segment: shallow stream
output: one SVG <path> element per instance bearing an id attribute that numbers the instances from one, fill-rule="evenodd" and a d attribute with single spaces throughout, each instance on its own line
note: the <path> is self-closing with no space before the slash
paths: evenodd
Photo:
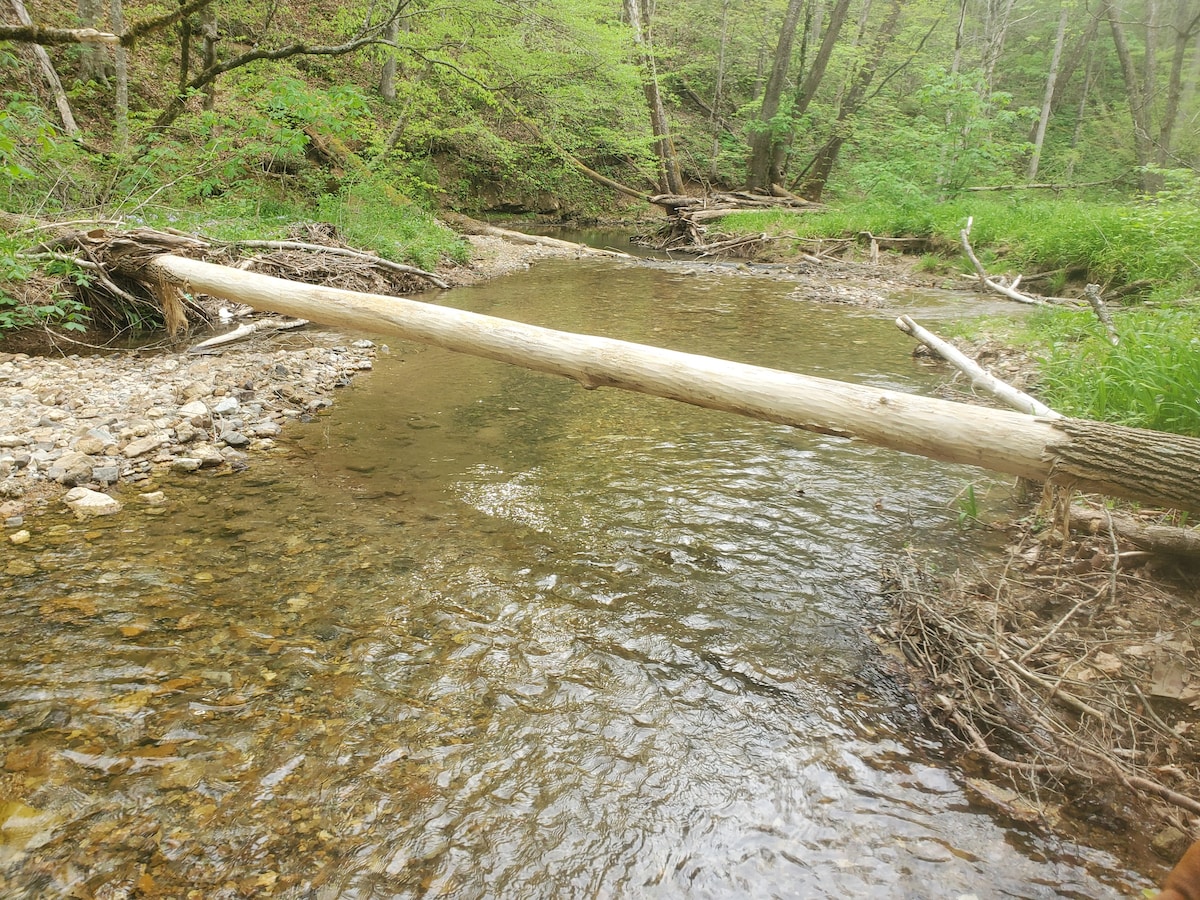
<path id="1" fill-rule="evenodd" d="M 955 497 L 968 485 L 1002 505 L 1008 487 L 984 473 L 617 391 L 585 391 L 570 381 L 394 341 L 373 372 L 342 392 L 330 414 L 284 434 L 294 451 L 229 477 L 160 480 L 170 503 L 85 523 L 40 520 L 30 545 L 0 548 L 26 574 L 0 574 L 0 896 L 389 898 L 740 897 L 1123 897 L 1143 882 L 1102 851 L 1033 835 L 976 806 L 902 687 L 887 675 L 866 629 L 887 616 L 877 593 L 881 565 L 905 548 L 946 562 L 979 550 L 982 532 L 959 527 Z M 966 313 L 961 299 L 883 294 L 878 310 L 809 302 L 784 281 L 604 262 L 548 260 L 523 273 L 444 295 L 437 301 L 523 321 L 913 392 L 934 385 L 891 320 L 900 309 L 930 323 Z"/>

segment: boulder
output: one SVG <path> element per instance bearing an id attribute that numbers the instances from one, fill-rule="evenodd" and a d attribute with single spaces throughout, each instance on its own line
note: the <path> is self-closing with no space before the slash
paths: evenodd
<path id="1" fill-rule="evenodd" d="M 115 514 L 121 510 L 122 504 L 114 498 L 102 493 L 81 487 L 74 487 L 62 498 L 62 502 L 72 509 L 78 519 Z"/>
<path id="2" fill-rule="evenodd" d="M 94 458 L 77 450 L 68 450 L 51 464 L 47 473 L 49 478 L 67 486 L 72 486 L 89 483 L 93 478 Z"/>

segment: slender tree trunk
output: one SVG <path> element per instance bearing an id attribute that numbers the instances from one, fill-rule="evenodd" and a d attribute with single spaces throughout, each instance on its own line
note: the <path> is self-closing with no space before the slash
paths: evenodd
<path id="1" fill-rule="evenodd" d="M 1171 67 L 1168 82 L 1167 98 L 1160 125 L 1158 145 L 1158 164 L 1165 168 L 1170 164 L 1172 155 L 1172 143 L 1179 116 L 1183 91 L 1183 74 L 1184 62 L 1191 39 L 1200 29 L 1200 12 L 1180 2 L 1177 12 Z"/>
<path id="2" fill-rule="evenodd" d="M 964 43 L 967 4 L 967 0 L 959 0 L 959 8 L 955 34 L 955 41 L 949 73 L 954 80 L 961 69 Z M 939 149 L 939 160 L 935 182 L 939 190 L 939 196 L 943 193 L 948 182 L 951 168 L 947 161 L 951 151 L 948 141 L 944 141 Z M 944 115 L 945 126 L 948 134 L 953 124 L 953 109 L 948 105 Z"/>
<path id="3" fill-rule="evenodd" d="M 777 181 L 778 173 L 772 170 L 775 157 L 774 149 L 777 141 L 782 141 L 783 137 L 777 133 L 773 120 L 778 113 L 787 77 L 796 32 L 805 0 L 789 0 L 774 55 L 772 69 L 767 81 L 760 110 L 750 135 L 750 155 L 746 185 L 748 189 L 770 193 L 773 184 Z"/>
<path id="4" fill-rule="evenodd" d="M 710 158 L 710 178 L 715 182 L 719 177 L 718 161 L 720 150 L 720 135 L 722 129 L 719 112 L 724 86 L 728 37 L 728 28 L 729 16 L 732 0 L 723 0 L 722 7 L 719 44 L 713 98 L 710 114 L 710 127 L 712 131 L 712 140 Z"/>
<path id="5" fill-rule="evenodd" d="M 180 42 L 180 56 L 178 90 L 183 92 L 191 76 L 191 50 L 192 30 L 190 18 L 186 16 L 181 19 L 179 26 Z M 186 0 L 178 0 L 182 7 Z"/>
<path id="6" fill-rule="evenodd" d="M 1075 151 L 1081 141 L 1083 125 L 1086 119 L 1088 101 L 1093 79 L 1093 56 L 1089 51 L 1086 62 L 1083 79 L 1070 148 Z M 1065 175 L 1069 181 L 1073 177 L 1076 158 L 1076 153 L 1070 153 L 1068 159 Z"/>
<path id="7" fill-rule="evenodd" d="M 817 53 L 812 65 L 803 81 L 799 83 L 793 105 L 792 118 L 796 122 L 806 113 L 822 83 L 833 50 L 848 15 L 850 0 L 836 0 Z M 776 149 L 772 164 L 772 171 L 777 173 L 776 180 L 782 183 L 787 151 L 791 147 L 794 136 L 794 130 L 786 145 L 781 142 Z"/>
<path id="8" fill-rule="evenodd" d="M 207 71 L 216 65 L 216 47 L 219 37 L 216 13 L 212 6 L 207 6 L 201 12 L 201 31 L 203 38 L 203 56 L 202 69 Z M 204 93 L 203 108 L 207 110 L 215 109 L 216 95 L 216 84 L 215 79 L 204 84 Z"/>
<path id="9" fill-rule="evenodd" d="M 868 89 L 887 49 L 897 32 L 905 0 L 891 0 L 886 19 L 876 31 L 862 66 L 859 70 L 844 98 L 834 126 L 835 132 L 810 165 L 798 192 L 803 196 L 814 201 L 820 199 L 849 131 L 850 123 L 862 105 Z"/>
<path id="10" fill-rule="evenodd" d="M 1056 38 L 1049 69 L 1042 107 L 1033 143 L 1033 150 L 1027 172 L 1027 180 L 1032 183 L 1036 178 L 1048 123 L 1050 118 L 1061 56 L 1068 22 L 1069 6 L 1064 2 L 1061 6 Z"/>
<path id="11" fill-rule="evenodd" d="M 107 83 L 108 54 L 104 47 L 93 44 L 83 44 L 78 48 L 79 58 L 78 78 L 82 83 L 94 82 Z M 89 28 L 97 28 L 103 11 L 101 0 L 78 0 L 77 10 L 81 26 Z"/>
<path id="12" fill-rule="evenodd" d="M 396 76 L 397 64 L 396 51 L 390 48 L 384 48 L 385 56 L 380 76 L 379 89 L 382 98 L 390 104 L 396 101 Z M 400 27 L 399 17 L 397 16 L 388 23 L 384 36 L 386 40 L 394 44 L 399 37 Z"/>
<path id="13" fill-rule="evenodd" d="M 981 65 L 987 90 L 990 94 L 993 87 L 995 68 L 1002 54 L 1016 0 L 987 0 L 985 7 L 984 38 L 983 56 Z"/>
<path id="14" fill-rule="evenodd" d="M 1103 6 L 1095 6 L 1089 16 L 1087 28 L 1078 36 L 1064 56 L 1057 81 L 1055 95 L 1052 100 L 1051 115 L 1058 112 L 1067 98 L 1066 89 L 1073 77 L 1076 70 L 1086 61 L 1090 63 L 1092 59 L 1091 50 L 1099 25 L 1105 14 Z"/>
<path id="15" fill-rule="evenodd" d="M 624 0 L 626 15 L 633 32 L 635 47 L 643 73 L 643 89 L 647 100 L 654 137 L 654 144 L 659 166 L 659 188 L 661 193 L 679 195 L 684 192 L 684 186 L 658 82 L 655 62 L 651 27 L 645 0 Z"/>
<path id="16" fill-rule="evenodd" d="M 1139 78 L 1128 43 L 1120 13 L 1114 4 L 1108 3 L 1106 10 L 1117 55 L 1125 81 L 1133 128 L 1134 149 L 1138 165 L 1144 167 L 1152 165 L 1155 160 L 1152 141 L 1148 101 L 1143 92 L 1142 82 Z M 1160 178 L 1144 170 L 1140 178 L 1142 190 L 1150 194 L 1160 187 Z"/>
<path id="17" fill-rule="evenodd" d="M 114 140 L 118 154 L 124 155 L 129 148 L 129 87 L 128 54 L 125 47 L 118 45 L 115 49 L 115 81 L 114 104 L 115 111 Z M 125 25 L 122 0 L 110 0 L 110 26 L 114 34 L 121 35 L 125 34 Z"/>
<path id="18" fill-rule="evenodd" d="M 1200 91 L 1200 29 L 1197 29 L 1195 44 L 1192 50 L 1192 61 L 1190 71 L 1183 85 L 1181 93 L 1181 106 L 1183 110 L 1191 110 L 1192 105 Z"/>
<path id="19" fill-rule="evenodd" d="M 46 81 L 53 95 L 63 123 L 63 130 L 69 136 L 74 137 L 79 131 L 64 89 L 47 51 L 39 44 L 33 44 L 33 51 Z M 21 25 L 32 26 L 32 20 L 21 0 L 11 0 L 11 4 Z"/>

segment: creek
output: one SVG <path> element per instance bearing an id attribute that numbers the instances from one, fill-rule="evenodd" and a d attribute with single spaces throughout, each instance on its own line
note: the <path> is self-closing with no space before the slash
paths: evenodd
<path id="1" fill-rule="evenodd" d="M 618 391 L 585 391 L 572 382 L 428 348 L 396 344 L 321 417 L 284 433 L 289 450 L 229 477 L 174 476 L 157 481 L 170 503 L 99 520 L 46 519 L 25 554 L 35 571 L 0 577 L 0 896 L 351 897 L 1121 897 L 1146 883 L 1105 852 L 1024 829 L 977 804 L 867 633 L 888 615 L 879 594 L 881 567 L 906 549 L 946 565 L 997 546 L 985 530 L 960 526 L 956 498 L 969 483 L 992 509 L 1006 503 L 1008 485 L 981 472 Z M 980 302 L 911 293 L 881 294 L 879 309 L 811 302 L 786 281 L 602 261 L 545 260 L 527 272 L 444 294 L 436 301 L 537 324 L 912 392 L 930 392 L 935 380 L 891 322 L 899 310 L 931 323 L 978 312 Z"/>

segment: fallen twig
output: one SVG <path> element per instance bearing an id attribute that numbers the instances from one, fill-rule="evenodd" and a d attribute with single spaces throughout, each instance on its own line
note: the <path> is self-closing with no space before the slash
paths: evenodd
<path id="1" fill-rule="evenodd" d="M 1100 511 L 1073 504 L 1070 508 L 1070 524 L 1073 529 L 1097 534 L 1102 528 L 1110 526 L 1117 536 L 1143 549 L 1180 556 L 1200 556 L 1200 532 L 1193 528 L 1183 528 L 1165 525 L 1145 525 L 1132 516 L 1114 511 Z"/>
<path id="2" fill-rule="evenodd" d="M 206 340 L 196 344 L 188 349 L 189 354 L 198 354 L 212 352 L 216 347 L 246 339 L 256 333 L 270 331 L 279 331 L 293 329 L 309 324 L 307 320 L 301 319 L 293 320 L 261 320 L 240 325 L 232 331 Z"/>
<path id="3" fill-rule="evenodd" d="M 288 250 L 298 250 L 325 253 L 365 260 L 375 265 L 403 274 L 412 274 L 426 279 L 441 289 L 449 289 L 450 285 L 445 280 L 434 274 L 416 267 L 393 262 L 373 254 L 340 247 L 289 241 L 244 240 L 236 242 L 235 246 L 250 248 Z"/>
<path id="4" fill-rule="evenodd" d="M 1096 284 L 1085 285 L 1084 296 L 1099 320 L 1106 329 L 1110 343 L 1114 346 L 1119 345 L 1119 334 L 1100 294 L 1100 286 Z"/>
<path id="5" fill-rule="evenodd" d="M 1045 305 L 1043 301 L 1017 291 L 990 278 L 972 249 L 969 238 L 970 232 L 973 222 L 973 217 L 969 217 L 965 228 L 960 231 L 960 237 L 965 252 L 975 268 L 982 283 L 994 291 L 1016 301 L 1032 305 Z"/>

